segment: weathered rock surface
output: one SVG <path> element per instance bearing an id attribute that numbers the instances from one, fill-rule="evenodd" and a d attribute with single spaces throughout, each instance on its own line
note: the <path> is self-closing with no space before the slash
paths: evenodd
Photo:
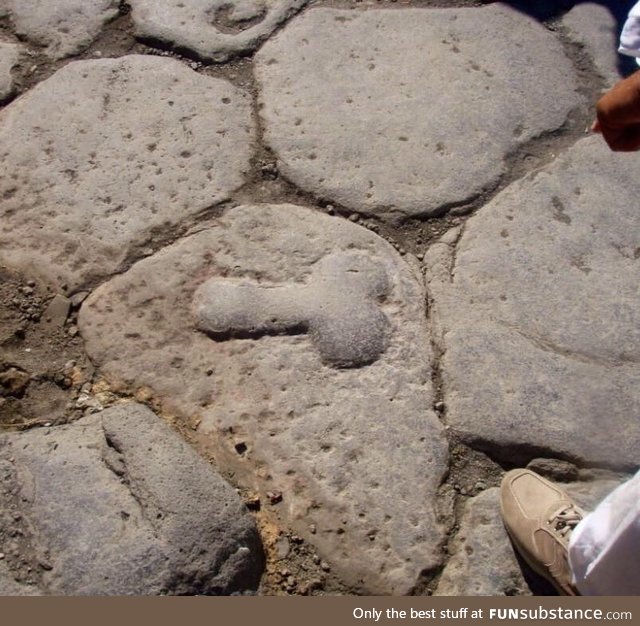
<path id="1" fill-rule="evenodd" d="M 0 458 L 4 511 L 24 542 L 16 553 L 3 547 L 7 568 L 35 582 L 40 593 L 59 595 L 225 594 L 256 589 L 264 558 L 255 525 L 233 489 L 171 429 L 145 407 L 127 403 L 83 419 L 71 425 L 5 435 L 0 438 Z M 16 582 L 1 575 L 0 588 L 26 591 L 26 581 Z M 20 574 L 21 559 L 26 559 L 31 569 Z M 11 529 L 3 525 L 3 538 L 11 537 Z"/>
<path id="2" fill-rule="evenodd" d="M 121 58 L 71 63 L 1 111 L 0 122 L 0 258 L 12 267 L 30 268 L 50 280 L 76 288 L 116 270 L 137 245 L 148 245 L 154 231 L 178 226 L 181 221 L 228 197 L 230 191 L 242 185 L 250 156 L 253 126 L 248 95 L 224 81 L 199 75 L 175 60 L 135 55 Z"/>
<path id="3" fill-rule="evenodd" d="M 616 20 L 608 8 L 594 2 L 587 2 L 578 4 L 562 18 L 562 23 L 571 39 L 583 46 L 586 52 L 592 59 L 597 70 L 605 80 L 606 85 L 610 87 L 622 77 L 619 68 L 619 56 L 616 51 L 618 46 L 619 35 Z"/>
<path id="4" fill-rule="evenodd" d="M 468 501 L 463 514 L 460 530 L 453 543 L 454 553 L 444 570 L 434 595 L 453 596 L 472 596 L 527 595 L 531 592 L 502 521 L 499 502 L 499 488 L 491 488 Z M 620 483 L 612 481 L 599 481 L 591 483 L 574 483 L 562 486 L 576 502 L 586 510 L 590 510 Z"/>
<path id="5" fill-rule="evenodd" d="M 253 50 L 282 23 L 306 4 L 309 0 L 166 0 L 160 3 L 153 0 L 131 0 L 132 16 L 138 36 L 194 53 L 201 59 L 222 62 L 239 53 Z"/>
<path id="6" fill-rule="evenodd" d="M 368 592 L 405 593 L 415 585 L 422 571 L 440 564 L 444 529 L 436 505 L 436 491 L 446 470 L 447 447 L 441 424 L 432 411 L 431 350 L 424 315 L 424 291 L 419 275 L 382 239 L 356 224 L 296 206 L 244 206 L 228 211 L 218 225 L 184 239 L 141 262 L 96 290 L 83 305 L 79 323 L 90 357 L 112 383 L 131 389 L 147 386 L 166 408 L 196 424 L 202 444 L 215 454 L 217 463 L 231 471 L 240 484 L 261 494 L 263 504 L 271 501 L 286 525 L 311 542 L 346 582 Z"/>
<path id="7" fill-rule="evenodd" d="M 49 56 L 58 59 L 77 53 L 90 45 L 100 32 L 104 25 L 118 15 L 119 0 L 0 0 L 0 13 L 5 12 L 9 14 L 17 34 L 26 38 L 32 43 L 43 47 Z"/>
<path id="8" fill-rule="evenodd" d="M 640 248 L 640 219 L 636 199 L 637 163 L 626 156 L 611 154 L 599 137 L 582 140 L 544 170 L 530 175 L 506 189 L 467 222 L 457 246 L 437 244 L 428 251 L 429 285 L 436 336 L 444 353 L 441 361 L 448 422 L 467 441 L 515 461 L 539 456 L 536 451 L 589 463 L 631 468 L 637 466 L 640 438 L 640 298 L 637 283 Z"/>
<path id="9" fill-rule="evenodd" d="M 572 108 L 579 103 L 574 74 L 558 40 L 538 22 L 505 6 L 494 5 L 482 8 L 347 11 L 315 8 L 296 18 L 263 46 L 256 56 L 256 74 L 259 84 L 266 140 L 277 156 L 280 171 L 294 183 L 320 197 L 331 199 L 351 209 L 389 219 L 441 213 L 454 206 L 466 203 L 496 182 L 505 169 L 504 158 L 523 143 L 541 133 L 561 126 Z"/>
<path id="10" fill-rule="evenodd" d="M 13 95 L 14 89 L 14 83 L 12 75 L 12 70 L 18 62 L 19 59 L 20 47 L 16 44 L 0 42 L 0 103 L 4 102 Z"/>

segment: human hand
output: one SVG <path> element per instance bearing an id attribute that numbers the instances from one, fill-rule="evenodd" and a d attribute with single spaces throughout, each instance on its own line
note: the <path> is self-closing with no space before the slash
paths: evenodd
<path id="1" fill-rule="evenodd" d="M 640 71 L 619 82 L 606 94 L 598 101 L 596 109 L 597 117 L 592 126 L 591 131 L 601 134 L 611 149 L 615 151 L 635 151 L 640 149 Z"/>

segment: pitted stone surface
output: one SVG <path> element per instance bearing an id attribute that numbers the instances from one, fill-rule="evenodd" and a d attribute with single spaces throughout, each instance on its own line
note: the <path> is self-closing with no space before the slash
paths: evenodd
<path id="1" fill-rule="evenodd" d="M 594 2 L 584 2 L 578 4 L 562 18 L 562 24 L 566 29 L 570 38 L 581 45 L 592 59 L 597 70 L 604 79 L 607 86 L 611 87 L 622 77 L 618 65 L 619 57 L 616 51 L 618 46 L 619 34 L 616 27 L 616 20 L 608 8 Z"/>
<path id="2" fill-rule="evenodd" d="M 563 125 L 569 111 L 579 103 L 572 67 L 557 39 L 539 23 L 505 6 L 493 5 L 481 8 L 348 11 L 312 8 L 290 22 L 283 30 L 267 42 L 256 55 L 256 74 L 259 84 L 266 141 L 276 154 L 281 172 L 299 186 L 320 197 L 330 199 L 356 211 L 392 219 L 408 216 L 433 215 L 469 201 L 496 182 L 505 169 L 504 158 L 528 139 Z"/>
<path id="3" fill-rule="evenodd" d="M 4 547 L 6 566 L 10 572 L 15 559 L 31 559 L 31 571 L 40 578 L 36 591 L 44 594 L 69 595 L 229 594 L 257 588 L 263 561 L 261 545 L 254 523 L 233 489 L 172 430 L 144 406 L 126 403 L 68 425 L 0 437 L 0 460 L 10 468 L 2 472 L 3 506 L 17 506 L 12 518 L 29 547 L 16 556 Z M 0 588 L 30 590 L 7 577 Z"/>
<path id="4" fill-rule="evenodd" d="M 139 36 L 193 52 L 202 59 L 222 62 L 239 53 L 253 50 L 282 23 L 306 4 L 309 0 L 165 0 L 161 3 L 154 0 L 129 0 L 133 9 L 132 17 Z"/>
<path id="5" fill-rule="evenodd" d="M 525 595 L 532 594 L 503 524 L 500 512 L 499 488 L 492 488 L 471 499 L 466 503 L 459 531 L 453 543 L 454 554 L 446 565 L 434 595 L 447 596 L 480 596 Z M 591 510 L 611 491 L 620 483 L 609 480 L 600 480 L 590 483 L 575 483 L 559 486 L 567 491 L 576 502 L 587 511 Z"/>
<path id="6" fill-rule="evenodd" d="M 27 38 L 30 42 L 43 47 L 48 55 L 57 59 L 77 53 L 89 46 L 100 32 L 104 25 L 118 15 L 119 0 L 0 0 L 0 14 L 4 10 L 11 18 L 16 34 Z"/>
<path id="7" fill-rule="evenodd" d="M 424 291 L 419 275 L 382 239 L 358 225 L 293 205 L 240 207 L 227 212 L 218 225 L 184 239 L 133 266 L 129 271 L 98 288 L 82 307 L 79 323 L 90 357 L 113 384 L 130 389 L 146 385 L 167 409 L 197 424 L 201 444 L 212 450 L 219 465 L 233 472 L 238 483 L 265 496 L 268 491 L 282 492 L 282 503 L 275 505 L 286 526 L 307 539 L 349 585 L 370 592 L 405 593 L 415 585 L 422 571 L 441 563 L 440 545 L 445 531 L 436 507 L 436 491 L 446 470 L 447 445 L 441 424 L 432 411 L 431 350 L 424 314 Z M 388 324 L 387 348 L 369 365 L 347 369 L 326 365 L 310 336 L 257 334 L 254 339 L 232 338 L 217 342 L 198 329 L 198 309 L 191 310 L 196 291 L 222 294 L 223 287 L 250 281 L 253 290 L 289 289 L 293 300 L 315 289 L 336 301 L 317 299 L 318 315 L 325 304 L 327 314 L 343 314 L 345 343 L 350 341 L 351 315 L 359 315 L 356 294 L 346 292 L 347 285 L 383 296 L 376 305 Z M 250 322 L 233 324 L 247 328 L 269 308 L 262 311 L 245 310 Z M 279 296 L 277 315 L 284 315 L 287 327 L 292 321 Z M 361 280 L 351 268 L 370 276 Z"/>
<path id="8" fill-rule="evenodd" d="M 637 163 L 624 155 L 611 154 L 598 136 L 580 141 L 548 167 L 510 186 L 468 221 L 457 247 L 439 243 L 428 250 L 429 285 L 436 336 L 444 353 L 441 361 L 448 423 L 467 440 L 507 457 L 517 452 L 541 450 L 591 463 L 636 468 L 640 439 L 640 301 L 637 282 L 640 253 L 640 219 L 636 199 Z"/>
<path id="9" fill-rule="evenodd" d="M 196 291 L 194 303 L 197 328 L 215 337 L 243 336 L 256 337 L 267 334 L 287 334 L 308 333 L 318 349 L 323 363 L 338 367 L 356 367 L 366 365 L 378 359 L 388 343 L 389 322 L 375 302 L 375 298 L 384 299 L 389 295 L 389 284 L 383 268 L 372 263 L 368 254 L 340 254 L 326 256 L 314 267 L 307 286 L 272 286 L 265 288 L 244 282 L 238 283 L 210 279 Z"/>
<path id="10" fill-rule="evenodd" d="M 147 243 L 156 229 L 172 227 L 227 197 L 230 192 L 242 184 L 251 153 L 253 133 L 249 96 L 224 81 L 199 75 L 175 60 L 136 55 L 121 58 L 71 63 L 1 111 L 0 122 L 0 259 L 11 266 L 31 269 L 58 283 L 66 283 L 73 289 L 116 270 L 134 247 Z"/>

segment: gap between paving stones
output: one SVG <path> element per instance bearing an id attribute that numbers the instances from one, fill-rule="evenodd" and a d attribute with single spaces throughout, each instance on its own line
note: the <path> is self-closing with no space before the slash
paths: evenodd
<path id="1" fill-rule="evenodd" d="M 505 187 L 526 174 L 547 164 L 560 152 L 571 145 L 579 138 L 590 119 L 590 106 L 604 83 L 596 74 L 591 61 L 581 54 L 579 45 L 568 42 L 562 31 L 558 30 L 558 35 L 569 54 L 581 84 L 586 102 L 583 110 L 576 111 L 562 128 L 531 140 L 507 158 L 507 173 L 493 188 L 469 203 L 455 208 L 459 216 L 449 216 L 422 220 L 410 219 L 396 226 L 381 223 L 375 218 L 357 218 L 360 224 L 373 230 L 399 248 L 418 254 L 450 228 L 464 224 L 465 220 Z M 159 249 L 198 230 L 234 206 L 252 201 L 275 203 L 291 202 L 349 217 L 352 211 L 311 195 L 277 175 L 276 180 L 270 179 L 269 169 L 262 169 L 276 160 L 262 142 L 262 124 L 259 122 L 256 148 L 250 180 L 226 202 L 205 209 L 178 233 L 171 235 L 160 228 L 150 238 Z M 109 37 L 131 29 L 130 17 L 126 13 L 127 3 L 120 3 L 125 10 L 122 15 L 109 24 L 95 42 L 82 54 L 57 62 L 43 61 L 45 56 L 24 45 L 38 69 L 29 74 L 30 67 L 22 69 L 17 79 L 18 89 L 24 92 L 71 61 L 86 58 L 95 58 L 95 51 L 108 48 Z M 223 66 L 202 65 L 193 69 L 204 74 L 223 77 L 251 92 L 257 109 L 255 84 L 249 59 L 252 53 L 245 58 L 232 61 Z M 161 54 L 123 35 L 115 54 L 142 52 L 148 54 Z M 425 2 L 412 2 L 409 6 L 428 7 L 481 6 L 478 2 Z M 337 0 L 313 2 L 308 6 L 359 7 L 363 4 Z M 145 255 L 146 242 L 130 255 L 122 272 Z M 429 592 L 440 571 L 425 573 L 422 590 Z M 467 496 L 457 493 L 453 531 L 457 528 L 461 504 Z M 367 7 L 404 8 L 409 2 L 372 3 Z M 441 383 L 439 369 L 440 353 L 434 353 L 434 382 Z M 442 487 L 451 486 L 455 478 L 455 469 L 450 461 L 450 471 Z M 434 388 L 437 402 L 447 400 L 439 383 Z M 448 433 L 450 450 L 456 446 L 455 437 Z M 425 303 L 425 314 L 429 319 L 429 304 Z M 2 19 L 0 30 L 4 32 L 7 27 Z M 165 55 L 180 58 L 176 53 Z M 488 462 L 495 462 L 487 455 Z M 446 402 L 444 419 L 446 423 Z M 183 433 L 188 439 L 190 433 Z"/>

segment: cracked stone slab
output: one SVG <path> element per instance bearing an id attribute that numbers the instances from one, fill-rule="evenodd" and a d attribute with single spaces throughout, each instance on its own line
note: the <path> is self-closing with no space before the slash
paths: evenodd
<path id="1" fill-rule="evenodd" d="M 3 528 L 5 539 L 17 528 L 26 543 L 15 551 L 4 545 L 6 568 L 15 570 L 25 558 L 31 569 L 13 576 L 6 585 L 0 582 L 0 588 L 26 589 L 30 582 L 44 595 L 100 595 L 225 594 L 257 589 L 264 557 L 255 523 L 233 489 L 184 441 L 146 407 L 125 403 L 68 425 L 1 436 L 0 451 L 3 499 L 11 524 Z"/>
<path id="2" fill-rule="evenodd" d="M 434 596 L 472 596 L 531 595 L 531 590 L 522 570 L 503 524 L 500 512 L 499 497 L 500 489 L 492 488 L 467 501 L 460 524 L 460 529 L 452 545 L 454 553 L 444 569 Z M 600 480 L 590 483 L 572 483 L 568 485 L 561 485 L 578 504 L 586 510 L 591 510 L 611 491 L 620 483 L 609 480 Z"/>
<path id="3" fill-rule="evenodd" d="M 104 25 L 119 15 L 119 0 L 0 0 L 0 14 L 4 13 L 10 15 L 16 34 L 43 48 L 48 56 L 58 59 L 78 53 L 88 47 L 99 34 Z"/>
<path id="4" fill-rule="evenodd" d="M 481 8 L 377 10 L 357 11 L 310 9 L 290 22 L 283 30 L 268 41 L 256 55 L 256 71 L 266 140 L 277 156 L 280 171 L 295 184 L 321 198 L 329 199 L 353 210 L 390 219 L 438 214 L 468 202 L 493 185 L 505 171 L 505 157 L 519 146 L 543 132 L 559 128 L 579 101 L 573 69 L 558 40 L 538 22 L 505 6 L 493 5 Z"/>
<path id="5" fill-rule="evenodd" d="M 593 61 L 596 69 L 604 79 L 607 86 L 611 87 L 622 77 L 618 66 L 619 56 L 616 51 L 618 46 L 619 34 L 617 30 L 617 22 L 609 8 L 593 2 L 579 3 L 563 17 L 561 23 L 566 28 L 570 39 L 583 46 Z"/>
<path id="6" fill-rule="evenodd" d="M 15 44 L 0 42 L 0 103 L 4 102 L 12 96 L 14 92 L 14 83 L 12 75 L 12 70 L 17 64 L 19 60 L 20 50 L 20 46 Z"/>
<path id="7" fill-rule="evenodd" d="M 199 441 L 243 487 L 259 494 L 264 504 L 270 502 L 269 492 L 283 495 L 281 503 L 273 505 L 283 523 L 311 543 L 348 584 L 367 592 L 406 593 L 414 587 L 423 572 L 439 565 L 447 511 L 437 510 L 436 493 L 447 467 L 447 446 L 441 424 L 432 410 L 431 347 L 425 317 L 424 287 L 419 274 L 382 238 L 351 222 L 292 205 L 243 206 L 228 211 L 217 225 L 184 239 L 133 266 L 129 271 L 101 286 L 83 303 L 79 323 L 91 359 L 117 388 L 145 388 L 169 410 L 197 429 Z"/>
<path id="8" fill-rule="evenodd" d="M 154 247 L 153 235 L 163 229 L 173 233 L 183 221 L 228 198 L 230 192 L 242 185 L 252 151 L 253 127 L 249 95 L 222 80 L 201 76 L 172 59 L 133 55 L 120 58 L 71 63 L 0 112 L 0 258 L 12 267 L 29 268 L 55 283 L 77 288 L 117 270 L 137 246 Z"/>
<path id="9" fill-rule="evenodd" d="M 240 53 L 245 53 L 254 49 L 274 32 L 276 28 L 307 4 L 308 0 L 166 0 L 160 3 L 153 0 L 131 0 L 133 22 L 138 36 L 196 54 L 200 59 L 223 62 Z"/>
<path id="10" fill-rule="evenodd" d="M 511 185 L 468 221 L 457 245 L 437 244 L 427 254 L 429 288 L 437 341 L 443 351 L 441 363 L 447 410 L 446 421 L 468 442 L 503 456 L 520 454 L 529 458 L 537 451 L 553 452 L 546 455 L 623 468 L 637 467 L 640 432 L 640 297 L 637 280 L 640 251 L 640 220 L 636 199 L 637 164 L 631 158 L 611 153 L 598 136 L 582 140 L 546 168 Z"/>

